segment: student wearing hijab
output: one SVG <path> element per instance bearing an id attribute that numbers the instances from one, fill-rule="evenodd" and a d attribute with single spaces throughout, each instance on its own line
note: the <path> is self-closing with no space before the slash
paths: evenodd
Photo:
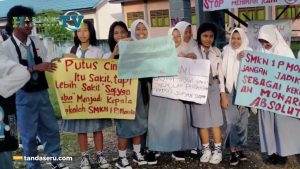
<path id="1" fill-rule="evenodd" d="M 267 153 L 268 157 L 267 162 L 273 164 L 279 164 L 286 163 L 287 159 L 287 156 L 295 155 L 296 154 L 300 154 L 300 132 L 296 132 L 300 130 L 300 123 L 299 119 L 294 118 L 259 109 L 258 111 L 259 121 L 259 131 L 260 135 L 261 151 Z M 276 25 L 265 25 L 260 28 L 259 32 L 258 39 L 261 45 L 261 52 L 283 56 L 291 58 L 295 58 L 292 51 L 283 38 L 275 26 Z M 291 129 L 296 131 L 294 133 Z"/>
<path id="2" fill-rule="evenodd" d="M 132 169 L 126 157 L 127 142 L 131 137 L 133 140 L 133 161 L 139 165 L 144 165 L 148 162 L 144 159 L 144 155 L 141 150 L 141 145 L 143 137 L 142 136 L 147 133 L 148 120 L 148 116 L 146 108 L 147 103 L 149 99 L 149 92 L 145 82 L 144 84 L 142 80 L 143 79 L 139 79 L 137 97 L 137 104 L 135 118 L 134 120 L 118 120 L 117 130 L 117 134 L 119 139 L 119 146 L 118 144 L 119 152 L 119 158 L 116 163 L 116 167 L 120 169 Z M 131 28 L 131 39 L 136 40 L 145 39 L 150 37 L 149 27 L 144 20 L 138 19 L 132 23 Z"/>
<path id="3" fill-rule="evenodd" d="M 181 44 L 179 48 L 181 52 L 180 51 L 179 56 L 184 57 L 189 57 L 188 55 L 193 48 L 198 45 L 197 44 L 196 42 L 193 38 L 192 29 L 191 24 L 185 21 L 179 21 L 175 26 L 179 31 L 181 35 L 182 40 Z"/>
<path id="4" fill-rule="evenodd" d="M 196 55 L 197 59 L 206 59 L 210 61 L 210 67 L 209 84 L 207 102 L 206 104 L 201 104 L 191 103 L 192 123 L 193 127 L 199 128 L 199 132 L 201 140 L 202 146 L 202 152 L 203 154 L 200 159 L 200 162 L 206 163 L 209 162 L 213 164 L 218 164 L 222 161 L 221 140 L 221 131 L 219 127 L 223 125 L 223 121 L 222 110 L 220 104 L 220 94 L 223 94 L 225 92 L 224 85 L 224 79 L 223 74 L 221 69 L 222 65 L 221 53 L 219 49 L 214 46 L 216 35 L 217 33 L 215 25 L 211 23 L 203 23 L 199 28 L 197 32 L 197 36 L 198 46 L 193 49 L 193 53 Z M 211 128 L 214 141 L 214 149 L 212 152 L 209 145 L 209 128 Z M 226 100 L 226 97 L 222 98 Z"/>
<path id="5" fill-rule="evenodd" d="M 180 21 L 174 26 L 179 30 L 181 37 L 181 41 L 180 46 L 177 47 L 177 51 L 179 51 L 178 56 L 187 58 L 196 59 L 196 57 L 193 52 L 192 53 L 193 48 L 197 46 L 197 42 L 193 39 L 192 28 L 191 24 L 185 21 Z M 191 150 L 190 155 L 193 158 L 197 158 L 198 156 L 198 149 L 199 148 L 195 147 Z M 190 112 L 190 102 L 184 102 L 186 107 L 187 111 Z M 191 139 L 193 139 L 192 137 Z"/>
<path id="6" fill-rule="evenodd" d="M 111 119 L 75 119 L 71 120 L 62 120 L 62 127 L 64 131 L 77 133 L 78 142 L 81 154 L 81 166 L 80 164 L 81 169 L 90 169 L 91 165 L 88 150 L 88 140 L 87 133 L 93 133 L 94 142 L 95 146 L 96 162 L 99 164 L 100 168 L 107 168 L 110 166 L 103 154 L 103 134 L 102 130 L 112 126 L 112 122 Z M 69 56 L 83 59 L 86 58 L 101 58 L 103 53 L 96 45 L 97 40 L 96 39 L 96 35 L 94 27 L 92 23 L 86 20 L 84 20 L 79 30 L 75 31 L 74 44 L 76 45 L 66 51 L 73 54 L 66 56 Z"/>
<path id="7" fill-rule="evenodd" d="M 229 148 L 230 152 L 230 165 L 236 166 L 240 161 L 248 160 L 244 154 L 241 148 L 246 145 L 247 141 L 247 137 L 248 129 L 247 131 L 249 110 L 242 106 L 234 105 L 236 93 L 237 81 L 241 59 L 243 56 L 243 50 L 252 50 L 249 46 L 249 41 L 243 29 L 239 28 L 235 28 L 232 32 L 230 37 L 229 44 L 223 48 L 223 54 L 222 71 L 225 77 L 226 81 L 225 86 L 227 94 L 223 93 L 222 92 L 221 97 L 228 97 L 225 99 L 220 99 L 223 101 L 221 105 L 225 112 L 226 120 L 227 124 L 226 131 L 224 139 L 224 147 Z"/>
<path id="8" fill-rule="evenodd" d="M 151 151 L 168 152 L 173 152 L 172 157 L 177 161 L 185 161 L 183 150 L 190 150 L 195 147 L 197 147 L 197 143 L 196 139 L 192 139 L 192 134 L 196 135 L 197 133 L 191 125 L 191 121 L 190 112 L 186 110 L 185 104 L 180 100 L 175 100 L 167 98 L 150 95 L 149 117 L 148 122 L 148 146 Z M 178 55 L 180 51 L 179 48 L 181 41 L 181 36 L 178 28 L 174 27 L 169 30 L 168 35 L 173 37 L 177 51 Z"/>

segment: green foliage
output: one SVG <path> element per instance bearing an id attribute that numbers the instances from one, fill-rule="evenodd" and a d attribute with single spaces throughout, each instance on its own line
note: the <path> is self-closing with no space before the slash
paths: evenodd
<path id="1" fill-rule="evenodd" d="M 61 27 L 59 17 L 60 15 L 64 15 L 62 11 L 52 10 L 45 10 L 38 14 L 37 15 L 37 21 L 40 22 L 36 24 L 36 27 L 40 34 L 45 37 L 51 37 L 55 40 L 53 41 L 71 41 L 73 38 L 73 32 Z"/>

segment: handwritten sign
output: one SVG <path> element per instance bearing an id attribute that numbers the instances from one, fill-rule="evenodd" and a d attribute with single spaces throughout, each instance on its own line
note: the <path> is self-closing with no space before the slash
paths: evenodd
<path id="1" fill-rule="evenodd" d="M 133 119 L 135 118 L 137 87 L 137 80 L 123 80 L 118 78 L 117 71 L 117 60 L 86 59 L 64 59 L 57 63 L 58 69 L 53 74 L 54 83 L 63 119 L 83 119 L 104 118 Z"/>
<path id="2" fill-rule="evenodd" d="M 251 7 L 266 6 L 291 5 L 295 5 L 300 4 L 300 0 L 203 0 L 203 10 L 206 11 L 211 11 L 224 9 L 237 8 L 246 8 Z"/>
<path id="3" fill-rule="evenodd" d="M 250 44 L 249 44 L 251 48 L 255 51 L 259 51 L 258 50 L 261 46 L 259 43 L 258 38 L 258 34 L 260 29 L 263 25 L 272 24 L 276 26 L 278 30 L 281 34 L 285 40 L 288 45 L 290 45 L 291 41 L 291 37 L 292 29 L 291 31 L 292 25 L 292 21 L 290 20 L 267 20 L 265 21 L 250 21 L 249 23 L 247 35 L 249 39 Z"/>
<path id="4" fill-rule="evenodd" d="M 185 58 L 178 58 L 179 62 L 179 75 L 174 77 L 161 77 L 153 79 L 152 90 L 152 94 L 156 96 L 167 97 L 167 98 L 184 100 L 189 101 L 195 102 L 201 104 L 206 104 L 208 90 L 209 78 L 210 62 L 207 60 L 193 60 Z"/>
<path id="5" fill-rule="evenodd" d="M 241 65 L 237 89 L 237 95 L 236 99 L 235 104 L 247 106 L 257 108 L 284 115 L 293 117 L 300 118 L 300 61 L 298 60 L 280 56 L 262 53 L 246 51 L 245 53 L 245 57 L 242 62 Z"/>
<path id="6" fill-rule="evenodd" d="M 118 63 L 119 69 L 118 71 L 120 79 L 129 79 L 149 77 L 168 76 L 172 76 L 177 75 L 178 71 L 177 67 L 178 67 L 177 55 L 175 46 L 174 42 L 170 36 L 165 36 L 167 37 L 151 38 L 142 40 L 132 41 L 121 41 L 118 43 L 120 54 L 119 65 Z"/>

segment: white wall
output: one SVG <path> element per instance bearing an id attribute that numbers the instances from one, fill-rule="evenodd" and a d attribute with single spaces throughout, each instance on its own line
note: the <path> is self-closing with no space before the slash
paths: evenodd
<path id="1" fill-rule="evenodd" d="M 97 34 L 97 39 L 107 39 L 108 37 L 109 30 L 110 26 L 114 21 L 118 21 L 122 20 L 122 22 L 124 17 L 123 17 L 121 5 L 120 3 L 116 4 L 109 3 L 107 0 L 104 1 L 106 2 L 104 2 L 96 8 L 95 19 L 94 18 L 95 23 L 95 27 Z"/>

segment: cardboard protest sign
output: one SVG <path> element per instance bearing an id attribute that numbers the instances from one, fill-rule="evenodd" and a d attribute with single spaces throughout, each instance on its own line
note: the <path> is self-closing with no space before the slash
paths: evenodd
<path id="1" fill-rule="evenodd" d="M 300 60 L 293 59 L 276 55 L 269 54 L 256 52 L 246 51 L 245 56 L 241 64 L 239 78 L 238 77 L 237 95 L 235 101 L 235 105 L 240 105 L 252 107 L 265 110 L 283 115 L 300 118 Z"/>
<path id="2" fill-rule="evenodd" d="M 117 71 L 117 60 L 87 59 L 64 59 L 57 63 L 58 69 L 53 74 L 54 84 L 58 98 L 58 100 L 63 119 L 82 119 L 105 118 L 130 119 L 134 119 L 135 117 L 137 90 L 137 80 L 122 80 L 118 78 Z"/>
<path id="3" fill-rule="evenodd" d="M 177 99 L 195 102 L 201 104 L 205 104 L 207 99 L 209 80 L 210 62 L 207 60 L 198 59 L 200 60 L 195 60 L 184 58 L 178 58 L 179 62 L 179 71 L 178 69 L 179 74 L 178 76 L 170 77 L 165 77 L 153 78 L 152 93 L 154 95 L 173 99 Z"/>
<path id="4" fill-rule="evenodd" d="M 165 36 L 167 37 L 151 38 L 142 40 L 132 41 L 121 41 L 118 43 L 120 56 L 119 61 L 118 67 L 119 67 L 118 71 L 120 79 L 130 79 L 150 77 L 169 76 L 173 76 L 178 74 L 178 68 L 177 70 L 178 65 L 177 56 L 175 45 L 171 36 Z"/>
<path id="5" fill-rule="evenodd" d="M 258 51 L 258 50 L 261 46 L 258 40 L 258 35 L 260 28 L 264 25 L 271 24 L 275 25 L 282 36 L 285 40 L 288 45 L 290 45 L 291 41 L 292 27 L 292 21 L 290 20 L 268 20 L 264 21 L 250 21 L 248 27 L 247 36 L 249 40 L 249 45 L 254 51 Z"/>

